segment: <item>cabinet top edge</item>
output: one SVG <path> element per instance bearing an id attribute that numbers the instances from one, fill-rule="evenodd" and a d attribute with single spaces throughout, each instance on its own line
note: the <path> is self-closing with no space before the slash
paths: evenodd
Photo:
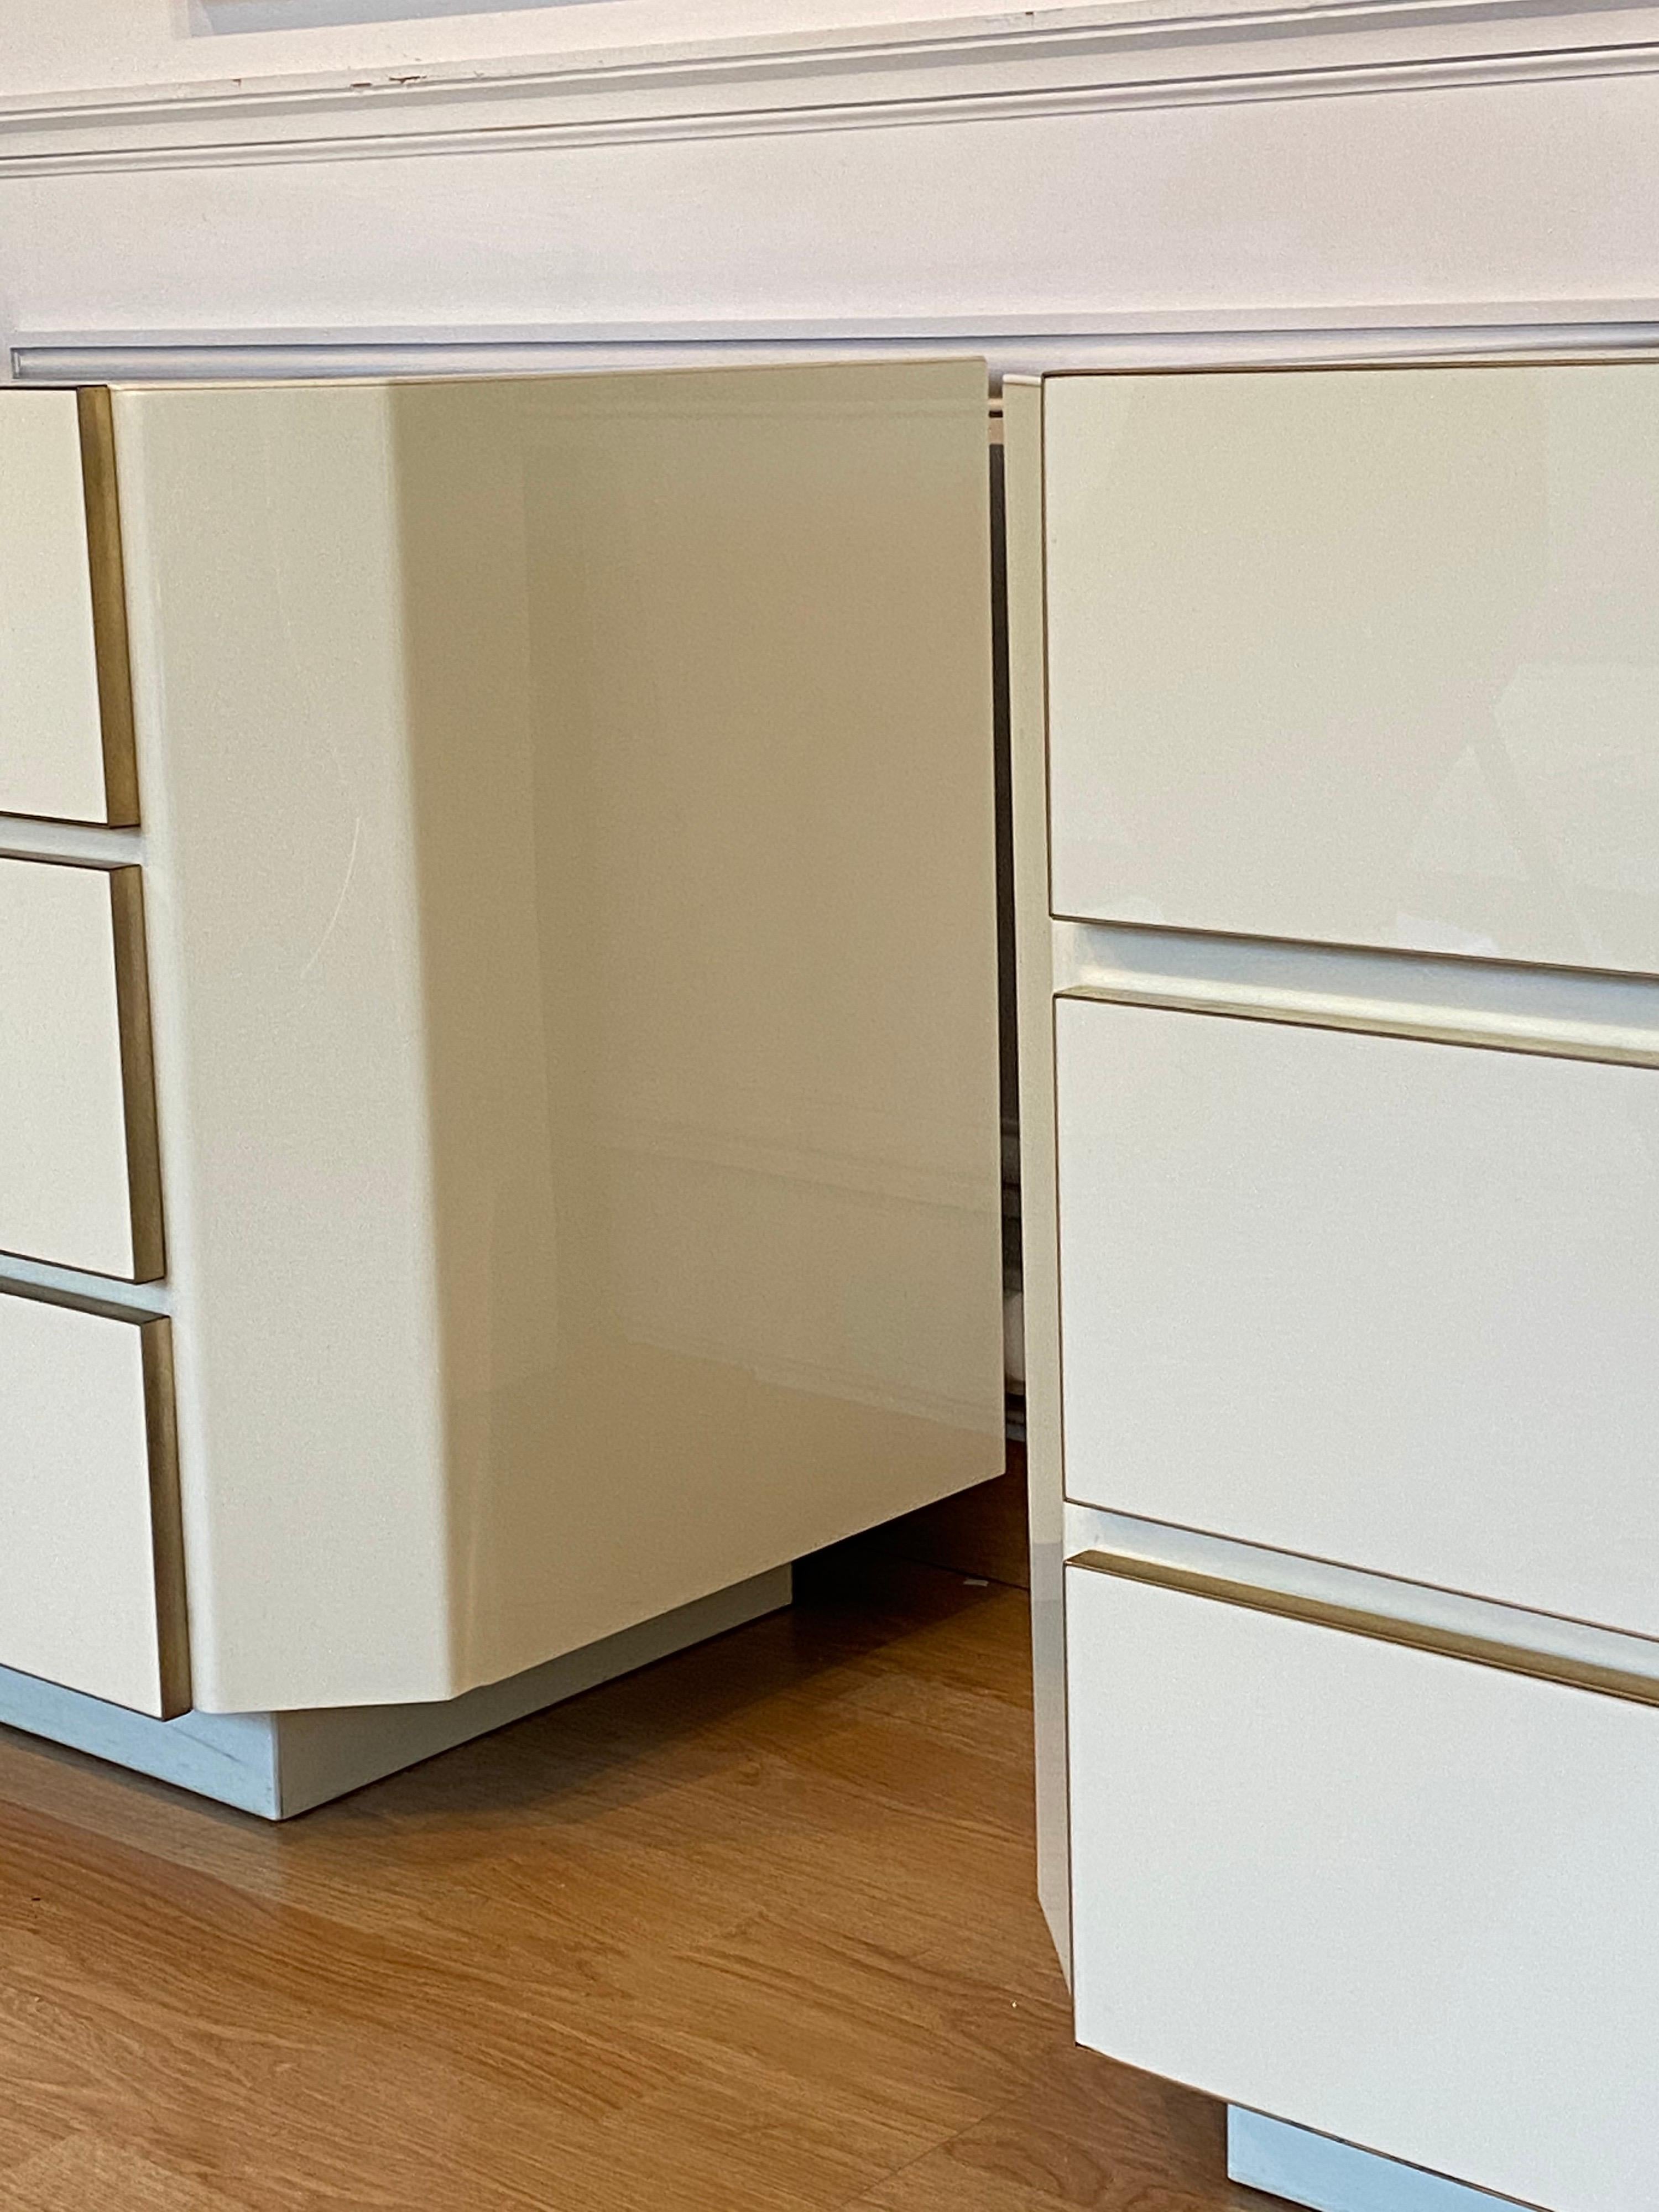
<path id="1" fill-rule="evenodd" d="M 798 361 L 691 362 L 666 366 L 493 370 L 459 369 L 360 374 L 343 368 L 336 374 L 127 376 L 91 380 L 34 381 L 5 386 L 3 397 L 47 398 L 101 391 L 125 398 L 160 393 L 346 390 L 378 392 L 439 387 L 613 390 L 620 386 L 673 388 L 702 383 L 805 385 L 833 379 L 873 385 L 891 381 L 965 382 L 969 374 L 985 403 L 993 396 L 988 357 L 980 353 L 896 355 L 873 360 L 826 352 L 819 357 Z"/>
<path id="2" fill-rule="evenodd" d="M 1358 347 L 1351 357 L 1127 363 L 1055 368 L 1021 381 L 1043 386 L 1086 384 L 1107 380 L 1372 374 L 1396 372 L 1537 370 L 1590 367 L 1650 368 L 1659 366 L 1659 346 L 1576 348 L 1540 340 L 1535 350 L 1522 345 L 1499 352 L 1449 349 L 1410 355 L 1370 353 Z"/>

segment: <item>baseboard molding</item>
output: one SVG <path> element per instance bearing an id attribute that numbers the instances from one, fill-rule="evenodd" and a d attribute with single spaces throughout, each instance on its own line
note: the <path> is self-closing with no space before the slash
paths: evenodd
<path id="1" fill-rule="evenodd" d="M 318 75 L 293 74 L 20 96 L 0 101 L 0 176 L 485 153 L 554 147 L 955 123 L 1255 100 L 1279 100 L 1650 72 L 1659 66 L 1659 9 L 1624 0 L 1312 0 L 1179 5 L 1178 0 L 1109 0 L 1104 4 L 815 33 Z"/>
<path id="2" fill-rule="evenodd" d="M 265 1819 L 287 1819 L 789 1604 L 793 1571 L 786 1565 L 506 1680 L 443 1703 L 247 1715 L 190 1714 L 166 1723 L 0 1668 L 0 1723 Z"/>
<path id="3" fill-rule="evenodd" d="M 1231 2179 L 1316 2212 L 1528 2212 L 1528 2209 L 1477 2188 L 1242 2108 L 1228 2107 L 1228 2173 Z"/>

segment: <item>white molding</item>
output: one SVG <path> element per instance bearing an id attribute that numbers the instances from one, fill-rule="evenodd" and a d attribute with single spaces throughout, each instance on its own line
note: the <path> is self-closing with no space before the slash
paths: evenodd
<path id="1" fill-rule="evenodd" d="M 820 322 L 750 316 L 716 324 L 660 322 L 491 326 L 40 330 L 10 334 L 4 371 L 16 383 L 46 385 L 554 373 L 834 359 L 982 355 L 994 376 L 1085 369 L 1524 356 L 1531 358 L 1659 353 L 1659 300 L 1582 300 L 1349 306 L 1070 315 L 825 319 Z"/>
<path id="2" fill-rule="evenodd" d="M 352 73 L 280 76 L 0 99 L 0 176 L 409 156 L 943 123 L 1646 73 L 1659 68 L 1659 6 L 1627 0 L 1109 0 L 1109 4 L 853 32 Z"/>

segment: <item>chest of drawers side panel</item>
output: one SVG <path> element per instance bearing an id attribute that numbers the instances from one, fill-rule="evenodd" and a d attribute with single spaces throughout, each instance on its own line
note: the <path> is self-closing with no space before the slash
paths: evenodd
<path id="1" fill-rule="evenodd" d="M 1061 1462 L 1057 1188 L 1054 1074 L 1052 929 L 1049 921 L 1042 384 L 1010 377 L 1003 386 L 1020 1139 L 1022 1291 L 1031 1558 L 1032 1633 L 1036 1718 L 1039 1887 L 1045 1913 L 1063 1963 L 1070 1966 L 1070 1898 L 1063 1613 L 1063 1470 Z"/>

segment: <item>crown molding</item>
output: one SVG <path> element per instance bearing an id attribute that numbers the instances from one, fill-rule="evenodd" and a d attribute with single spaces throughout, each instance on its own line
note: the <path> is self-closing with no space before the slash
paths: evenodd
<path id="1" fill-rule="evenodd" d="M 853 33 L 714 42 L 350 76 L 284 76 L 0 99 L 0 176 L 470 154 L 620 143 L 872 128 L 1648 73 L 1659 67 L 1659 5 L 1624 0 L 1307 0 L 1300 6 L 1265 0 L 1111 0 L 1109 4 Z"/>

